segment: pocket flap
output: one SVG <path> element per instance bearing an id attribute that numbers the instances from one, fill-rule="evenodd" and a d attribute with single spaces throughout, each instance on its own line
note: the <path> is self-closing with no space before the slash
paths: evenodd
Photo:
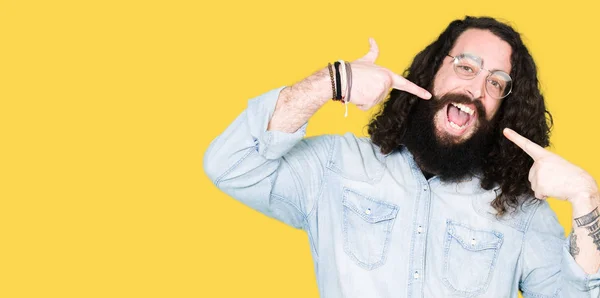
<path id="1" fill-rule="evenodd" d="M 498 248 L 500 247 L 503 241 L 503 236 L 501 233 L 494 231 L 475 230 L 460 224 L 447 220 L 447 233 L 459 242 L 462 247 L 468 250 L 475 251 Z"/>
<path id="2" fill-rule="evenodd" d="M 367 196 L 358 193 L 344 187 L 342 204 L 370 223 L 374 223 L 395 218 L 398 211 L 398 207 L 392 204 L 379 200 L 373 199 Z"/>

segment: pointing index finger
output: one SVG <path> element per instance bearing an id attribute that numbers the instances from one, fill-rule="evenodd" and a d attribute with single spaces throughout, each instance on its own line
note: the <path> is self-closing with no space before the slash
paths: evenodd
<path id="1" fill-rule="evenodd" d="M 542 147 L 528 139 L 522 136 L 513 130 L 509 128 L 505 128 L 503 132 L 506 138 L 511 141 L 523 150 L 530 156 L 535 160 L 536 160 L 549 153 Z"/>
<path id="2" fill-rule="evenodd" d="M 392 80 L 392 87 L 396 89 L 402 90 L 413 94 L 424 99 L 429 99 L 433 96 L 429 92 L 403 77 L 395 73 L 391 72 Z"/>

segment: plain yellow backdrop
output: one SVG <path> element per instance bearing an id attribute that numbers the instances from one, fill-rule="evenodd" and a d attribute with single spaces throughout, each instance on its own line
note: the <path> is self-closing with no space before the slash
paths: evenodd
<path id="1" fill-rule="evenodd" d="M 202 171 L 202 156 L 208 145 L 246 106 L 247 100 L 279 86 L 292 84 L 335 59 L 354 60 L 368 51 L 368 37 L 374 37 L 381 48 L 379 64 L 401 73 L 418 51 L 435 39 L 451 20 L 469 15 L 490 15 L 511 23 L 522 35 L 537 62 L 542 87 L 555 120 L 551 150 L 588 170 L 596 179 L 600 179 L 600 163 L 597 157 L 600 99 L 597 33 L 600 28 L 598 1 L 527 2 L 523 1 L 265 1 L 64 1 L 1 0 L 0 9 L 0 297 L 317 297 L 318 293 L 306 235 L 247 208 L 216 189 Z M 364 113 L 352 106 L 346 119 L 339 104 L 329 104 L 316 114 L 309 125 L 308 135 L 352 132 L 364 136 L 364 127 L 372 113 Z M 567 232 L 570 228 L 571 209 L 568 203 L 550 200 Z"/>

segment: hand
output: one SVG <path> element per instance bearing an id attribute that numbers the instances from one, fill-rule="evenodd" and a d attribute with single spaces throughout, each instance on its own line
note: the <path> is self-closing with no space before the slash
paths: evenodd
<path id="1" fill-rule="evenodd" d="M 541 199 L 545 199 L 549 197 L 570 201 L 571 203 L 580 198 L 589 198 L 589 196 L 598 192 L 597 184 L 593 178 L 584 170 L 572 164 L 558 155 L 547 150 L 510 129 L 506 128 L 503 132 L 506 137 L 526 152 L 529 156 L 533 158 L 534 163 L 529 173 L 529 179 L 536 198 Z"/>
<path id="2" fill-rule="evenodd" d="M 351 103 L 355 104 L 359 109 L 366 111 L 376 105 L 389 94 L 389 89 L 393 88 L 405 91 L 413 94 L 424 99 L 430 99 L 431 95 L 429 92 L 388 69 L 379 66 L 374 64 L 379 54 L 379 49 L 373 38 L 369 38 L 370 50 L 365 56 L 351 63 L 352 74 Z"/>

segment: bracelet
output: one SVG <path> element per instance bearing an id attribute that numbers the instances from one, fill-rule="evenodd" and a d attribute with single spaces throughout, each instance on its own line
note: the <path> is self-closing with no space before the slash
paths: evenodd
<path id="1" fill-rule="evenodd" d="M 351 66 L 349 62 L 345 62 L 346 68 L 346 73 L 348 84 L 347 82 L 346 102 L 350 102 L 350 98 L 352 85 L 352 75 Z"/>
<path id="2" fill-rule="evenodd" d="M 328 62 L 328 67 L 332 88 L 332 100 L 339 101 L 345 105 L 345 113 L 344 117 L 347 117 L 348 113 L 348 102 L 350 102 L 350 98 L 352 86 L 352 74 L 351 65 L 349 62 L 342 60 L 338 60 L 332 64 Z M 334 74 L 334 68 L 335 70 L 335 77 Z"/>
<path id="3" fill-rule="evenodd" d="M 342 101 L 345 101 L 345 98 L 347 94 L 347 79 L 346 66 L 344 61 L 342 60 L 338 60 L 338 61 L 340 64 L 340 69 L 341 89 L 341 97 Z"/>
<path id="4" fill-rule="evenodd" d="M 332 87 L 332 99 L 335 99 L 336 95 L 335 85 L 335 81 L 332 67 L 331 63 L 328 63 L 328 67 L 331 81 Z"/>
<path id="5" fill-rule="evenodd" d="M 345 109 L 345 112 L 344 117 L 347 117 L 348 113 L 348 109 L 347 102 L 345 99 L 347 95 L 347 77 L 346 66 L 345 61 L 341 60 L 337 60 L 340 64 L 341 79 L 342 101 L 344 105 Z M 342 92 L 346 92 L 345 94 Z"/>
<path id="6" fill-rule="evenodd" d="M 340 66 L 340 62 L 335 62 L 334 64 L 335 68 L 336 78 L 336 93 L 335 100 L 340 100 L 342 99 L 341 95 L 341 82 L 339 66 Z"/>
<path id="7" fill-rule="evenodd" d="M 352 82 L 352 78 L 351 67 L 349 62 L 344 62 L 346 72 L 347 84 L 346 92 L 345 105 L 345 116 L 343 117 L 347 117 L 348 113 L 348 102 L 350 102 L 350 98 Z"/>

